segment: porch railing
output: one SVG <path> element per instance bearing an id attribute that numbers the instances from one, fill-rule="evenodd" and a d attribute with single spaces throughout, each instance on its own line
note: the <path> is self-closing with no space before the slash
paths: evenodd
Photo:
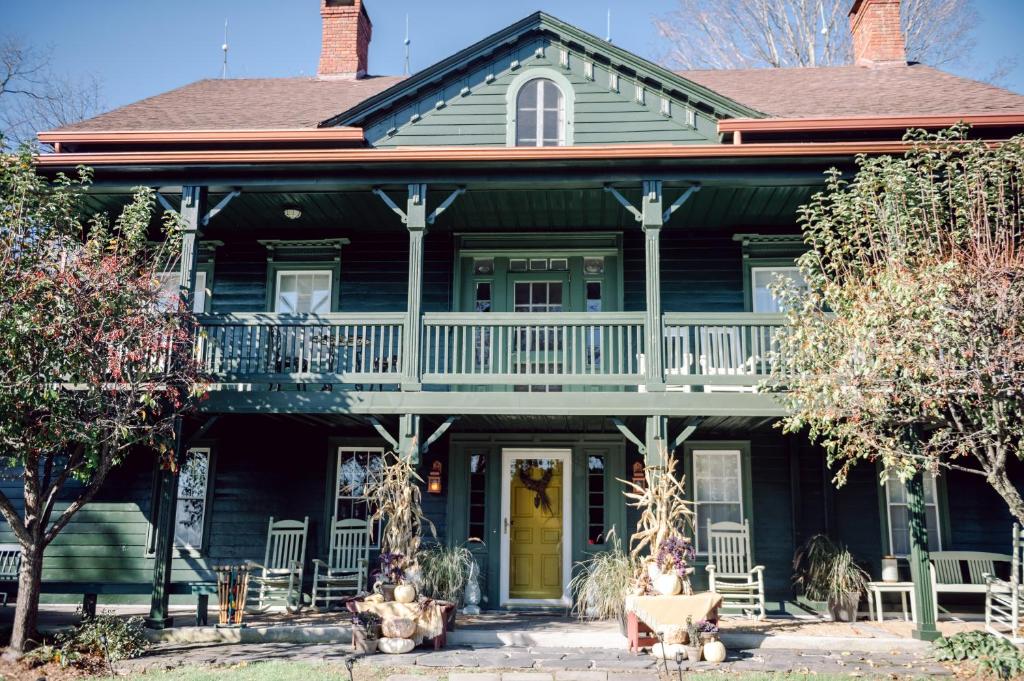
<path id="1" fill-rule="evenodd" d="M 404 313 L 338 314 L 292 316 L 266 313 L 207 315 L 200 318 L 200 331 L 196 346 L 197 356 L 203 370 L 223 381 L 302 383 L 400 383 L 402 369 Z"/>
<path id="2" fill-rule="evenodd" d="M 773 353 L 777 351 L 777 337 L 785 322 L 785 314 L 727 313 L 666 313 L 663 317 L 665 341 L 664 355 L 666 384 L 680 386 L 705 385 L 722 390 L 748 388 L 755 385 L 771 374 Z"/>
<path id="3" fill-rule="evenodd" d="M 429 313 L 424 316 L 422 378 L 423 384 L 540 386 L 583 385 L 635 385 L 641 380 L 644 330 L 643 313 Z"/>

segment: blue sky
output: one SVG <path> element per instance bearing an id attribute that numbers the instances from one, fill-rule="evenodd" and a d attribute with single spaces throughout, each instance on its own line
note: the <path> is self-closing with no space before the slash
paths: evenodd
<path id="1" fill-rule="evenodd" d="M 0 34 L 11 32 L 30 44 L 54 48 L 54 70 L 71 75 L 95 74 L 102 80 L 105 104 L 114 107 L 206 77 L 219 77 L 224 20 L 229 20 L 230 76 L 237 77 L 312 75 L 318 62 L 320 21 L 317 0 L 182 0 L 172 3 L 143 0 L 34 0 L 0 0 Z M 618 45 L 651 59 L 665 52 L 653 26 L 653 18 L 672 9 L 675 0 L 517 0 L 502 2 L 491 0 L 365 0 L 375 26 L 369 66 L 374 74 L 402 73 L 405 15 L 410 16 L 413 71 L 428 65 L 540 8 L 603 37 L 608 7 L 612 12 L 612 38 Z M 987 76 L 993 62 L 1006 57 L 1022 57 L 1002 84 L 1024 94 L 1024 55 L 1020 47 L 1024 29 L 1024 0 L 975 0 L 980 17 L 973 63 L 951 69 L 965 76 Z"/>

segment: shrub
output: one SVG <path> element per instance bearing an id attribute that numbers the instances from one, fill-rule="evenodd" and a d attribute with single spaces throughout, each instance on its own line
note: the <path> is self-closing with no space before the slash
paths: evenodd
<path id="1" fill-rule="evenodd" d="M 989 674 L 1003 679 L 1018 678 L 1024 675 L 1024 655 L 1011 643 L 1004 639 L 982 631 L 970 631 L 938 639 L 934 644 L 934 654 L 937 660 L 965 661 L 969 660 L 977 663 L 979 672 Z"/>
<path id="2" fill-rule="evenodd" d="M 417 560 L 421 570 L 422 588 L 424 594 L 436 599 L 458 604 L 462 602 L 464 591 L 469 577 L 470 569 L 474 559 L 472 554 L 465 546 L 451 547 L 433 543 L 419 552 Z"/>
<path id="3" fill-rule="evenodd" d="M 610 532 L 612 548 L 595 554 L 590 558 L 577 564 L 580 569 L 570 582 L 570 589 L 574 595 L 574 609 L 580 618 L 605 619 L 618 619 L 624 611 L 625 599 L 631 587 L 636 571 L 636 563 L 623 549 L 621 541 Z"/>

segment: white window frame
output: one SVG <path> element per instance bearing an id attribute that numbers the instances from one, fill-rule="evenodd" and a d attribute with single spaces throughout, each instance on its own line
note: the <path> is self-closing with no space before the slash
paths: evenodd
<path id="1" fill-rule="evenodd" d="M 725 502 L 703 502 L 698 499 L 698 458 L 705 456 L 731 457 L 735 459 L 737 474 L 737 485 L 740 522 L 745 518 L 744 495 L 744 479 L 743 452 L 739 449 L 693 449 L 691 453 L 692 459 L 691 467 L 693 480 L 693 497 L 695 530 L 693 540 L 697 555 L 707 556 L 707 547 L 700 547 L 699 532 L 701 520 L 699 508 L 703 505 L 726 505 L 733 506 L 738 503 L 733 501 Z"/>
<path id="2" fill-rule="evenodd" d="M 892 510 L 894 506 L 901 507 L 908 507 L 907 502 L 893 502 L 891 498 L 891 489 L 888 483 L 893 482 L 905 486 L 894 473 L 888 471 L 883 485 L 885 489 L 885 506 L 889 555 L 899 558 L 907 558 L 910 554 L 894 552 L 893 521 Z M 932 472 L 925 472 L 923 482 L 924 487 L 931 484 L 931 503 L 927 502 L 927 493 L 925 506 L 927 514 L 928 507 L 934 508 L 936 522 L 934 529 L 936 533 L 938 551 L 943 550 L 942 515 L 942 510 L 940 506 L 939 487 L 938 479 Z M 907 514 L 909 521 L 909 508 Z"/>
<path id="3" fill-rule="evenodd" d="M 565 95 L 561 88 L 550 78 L 538 77 L 524 83 L 517 93 L 516 98 L 516 135 L 515 146 L 520 147 L 532 146 L 539 147 L 548 146 L 543 143 L 550 137 L 557 140 L 556 146 L 565 146 L 565 128 L 566 114 Z M 529 87 L 536 89 L 535 126 L 535 137 L 533 146 L 521 142 L 519 127 L 520 107 L 520 101 Z M 548 135 L 545 123 L 548 107 L 545 98 L 546 86 L 549 82 L 558 92 L 557 119 L 557 135 Z"/>
<path id="4" fill-rule="evenodd" d="M 335 475 L 332 502 L 331 517 L 336 519 L 338 515 L 339 502 L 343 500 L 350 502 L 354 505 L 361 502 L 367 505 L 367 521 L 369 524 L 372 513 L 367 495 L 358 496 L 341 494 L 341 468 L 345 461 L 345 454 L 367 454 L 379 456 L 383 463 L 385 452 L 384 447 L 362 446 L 338 446 L 336 450 L 336 460 L 334 470 Z M 380 547 L 381 524 L 379 521 L 376 527 L 372 528 L 370 549 L 377 551 Z M 364 480 L 364 492 L 365 490 L 365 478 Z"/>
<path id="5" fill-rule="evenodd" d="M 757 283 L 758 274 L 766 272 L 775 275 L 791 272 L 795 273 L 802 279 L 802 275 L 798 266 L 794 265 L 790 266 L 750 266 L 750 292 L 751 310 L 756 313 L 765 313 L 774 314 L 781 313 L 783 310 L 757 311 L 757 292 L 758 288 Z M 772 297 L 773 301 L 777 300 L 773 293 Z"/>
<path id="6" fill-rule="evenodd" d="M 280 269 L 276 272 L 273 302 L 274 312 L 278 314 L 284 314 L 280 309 L 281 300 L 280 296 L 282 276 L 315 275 L 327 274 L 328 279 L 328 284 L 327 288 L 328 294 L 328 313 L 333 311 L 333 290 L 334 282 L 333 278 L 334 272 L 331 268 L 313 268 L 309 269 Z"/>
<path id="7" fill-rule="evenodd" d="M 516 77 L 510 84 L 506 96 L 507 117 L 506 146 L 511 147 L 521 146 L 518 143 L 518 111 L 519 97 L 524 87 L 538 80 L 549 80 L 561 91 L 562 105 L 559 111 L 559 125 L 558 146 L 572 146 L 574 142 L 574 105 L 575 91 L 573 85 L 564 74 L 554 69 L 546 68 L 530 68 Z M 543 145 L 542 127 L 538 121 L 538 136 L 534 147 L 522 147 L 533 148 Z M 539 98 L 537 114 L 542 118 L 544 112 Z"/>
<path id="8" fill-rule="evenodd" d="M 188 457 L 201 453 L 206 456 L 206 468 L 201 495 L 181 497 L 181 487 L 182 481 L 180 475 L 176 486 L 174 502 L 175 508 L 175 528 L 173 541 L 176 548 L 187 551 L 199 552 L 203 550 L 206 538 L 205 530 L 208 517 L 210 496 L 209 495 L 211 473 L 213 462 L 212 449 L 208 447 L 193 447 L 186 452 L 186 466 Z M 179 517 L 178 519 L 179 502 L 186 499 L 202 501 L 203 511 L 200 523 L 199 536 L 200 537 L 198 546 L 179 540 L 178 533 Z"/>

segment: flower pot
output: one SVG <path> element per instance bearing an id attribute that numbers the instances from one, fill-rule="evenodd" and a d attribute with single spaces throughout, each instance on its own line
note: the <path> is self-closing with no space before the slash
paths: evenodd
<path id="1" fill-rule="evenodd" d="M 378 639 L 377 636 L 376 627 L 370 628 L 363 626 L 354 624 L 352 634 L 352 648 L 355 653 L 364 655 L 376 653 L 377 648 Z"/>
<path id="2" fill-rule="evenodd" d="M 698 645 L 696 646 L 690 645 L 686 645 L 685 648 L 688 661 L 693 662 L 699 662 L 701 658 L 702 647 Z"/>
<path id="3" fill-rule="evenodd" d="M 894 557 L 884 557 L 882 560 L 882 571 L 881 576 L 883 582 L 899 582 L 899 573 L 898 560 Z"/>
<path id="4" fill-rule="evenodd" d="M 455 630 L 457 622 L 457 609 L 454 605 L 445 611 L 446 613 L 446 631 L 450 632 Z"/>
<path id="5" fill-rule="evenodd" d="M 860 597 L 860 593 L 849 593 L 839 597 L 833 597 L 828 600 L 828 609 L 834 622 L 854 622 L 856 619 Z"/>
<path id="6" fill-rule="evenodd" d="M 381 584 L 381 593 L 384 598 L 385 602 L 391 602 L 395 600 L 395 594 L 396 584 L 388 584 L 384 583 L 386 584 Z"/>
<path id="7" fill-rule="evenodd" d="M 700 636 L 700 640 L 703 645 L 712 642 L 719 640 L 719 634 L 714 632 L 701 632 Z"/>

